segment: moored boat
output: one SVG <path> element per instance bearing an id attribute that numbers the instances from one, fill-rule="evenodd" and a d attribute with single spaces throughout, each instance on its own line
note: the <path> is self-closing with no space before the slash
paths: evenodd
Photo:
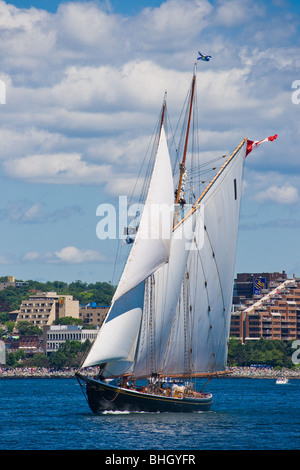
<path id="1" fill-rule="evenodd" d="M 287 377 L 281 376 L 283 377 L 278 377 L 276 381 L 276 384 L 286 384 L 290 381 L 289 380 Z"/>

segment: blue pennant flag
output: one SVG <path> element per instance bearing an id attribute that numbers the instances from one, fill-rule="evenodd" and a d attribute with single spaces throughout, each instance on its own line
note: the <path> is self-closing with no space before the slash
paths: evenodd
<path id="1" fill-rule="evenodd" d="M 206 55 L 202 54 L 199 50 L 198 52 L 199 56 L 197 59 L 198 60 L 209 61 L 211 57 L 210 55 Z"/>

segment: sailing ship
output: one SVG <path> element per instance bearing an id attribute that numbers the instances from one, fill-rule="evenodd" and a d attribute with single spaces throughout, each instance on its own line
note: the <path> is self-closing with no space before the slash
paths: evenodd
<path id="1" fill-rule="evenodd" d="M 196 64 L 187 100 L 187 123 L 185 129 L 183 155 L 179 165 L 179 177 L 175 186 L 165 129 L 166 103 L 164 99 L 161 113 L 155 161 L 141 218 L 130 252 L 106 318 L 82 365 L 76 373 L 76 377 L 94 413 L 109 411 L 150 412 L 188 412 L 209 411 L 213 402 L 212 394 L 195 388 L 193 380 L 198 377 L 209 379 L 226 373 L 227 353 L 231 312 L 235 262 L 244 161 L 248 143 L 246 137 L 228 157 L 222 155 L 220 167 L 198 196 L 192 190 L 194 201 L 186 202 L 187 167 L 188 145 L 195 98 Z M 92 377 L 87 371 L 97 367 L 97 375 Z"/>

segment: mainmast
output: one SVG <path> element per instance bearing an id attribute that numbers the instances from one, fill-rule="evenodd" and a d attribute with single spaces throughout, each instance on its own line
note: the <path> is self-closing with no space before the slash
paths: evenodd
<path id="1" fill-rule="evenodd" d="M 161 134 L 161 130 L 164 124 L 165 113 L 166 107 L 166 101 L 167 91 L 165 91 L 165 93 L 163 103 L 161 118 L 161 123 L 160 125 L 159 138 Z"/>
<path id="2" fill-rule="evenodd" d="M 195 69 L 192 81 L 191 92 L 189 109 L 189 113 L 187 127 L 184 150 L 183 155 L 182 161 L 179 166 L 180 170 L 180 174 L 178 186 L 176 196 L 175 203 L 178 204 L 180 197 L 183 176 L 186 170 L 185 164 L 186 158 L 187 150 L 189 135 L 191 118 L 193 102 L 194 98 L 194 94 L 196 78 L 196 67 Z"/>

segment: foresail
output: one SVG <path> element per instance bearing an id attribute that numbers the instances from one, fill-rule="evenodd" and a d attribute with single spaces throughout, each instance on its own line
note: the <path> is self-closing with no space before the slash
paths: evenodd
<path id="1" fill-rule="evenodd" d="M 136 238 L 125 267 L 115 294 L 114 300 L 120 297 L 126 292 L 144 280 L 162 265 L 167 262 L 169 258 L 173 219 L 173 212 L 174 192 L 172 171 L 164 128 L 162 127 L 156 159 L 144 208 Z"/>
<path id="2" fill-rule="evenodd" d="M 135 348 L 141 321 L 144 295 L 144 281 L 115 301 L 111 307 L 106 319 L 87 357 L 82 366 L 83 368 L 106 363 L 106 372 L 108 376 L 122 374 L 129 370 L 134 358 Z"/>
<path id="3" fill-rule="evenodd" d="M 143 309 L 145 279 L 166 262 L 169 258 L 173 219 L 173 205 L 174 193 L 172 171 L 165 133 L 162 127 L 152 176 L 144 209 L 138 231 L 114 297 L 112 301 L 112 305 L 103 325 L 82 367 L 105 364 L 104 376 L 121 375 L 130 371 L 134 358 Z"/>

